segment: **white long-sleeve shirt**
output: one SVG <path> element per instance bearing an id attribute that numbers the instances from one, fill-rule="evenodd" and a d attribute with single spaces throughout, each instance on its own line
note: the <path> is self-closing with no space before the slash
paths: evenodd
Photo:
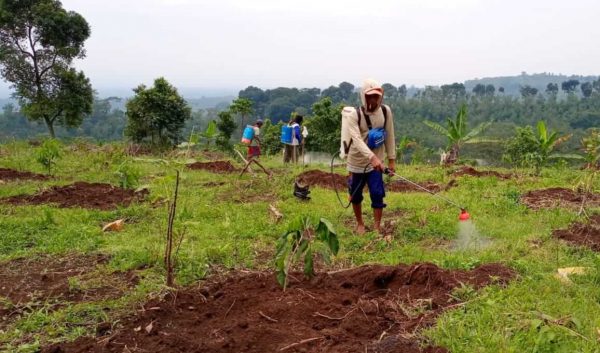
<path id="1" fill-rule="evenodd" d="M 396 157 L 393 117 L 391 109 L 386 106 L 387 112 L 387 122 L 385 128 L 387 134 L 384 144 L 378 148 L 372 150 L 367 146 L 366 141 L 369 129 L 366 121 L 365 114 L 361 113 L 361 119 L 359 127 L 356 108 L 352 107 L 345 107 L 342 112 L 342 124 L 341 133 L 342 137 L 341 156 L 347 158 L 347 169 L 349 172 L 356 173 L 370 172 L 373 168 L 370 164 L 370 160 L 373 155 L 377 155 L 380 160 L 384 161 L 384 151 L 388 159 L 395 159 Z M 369 115 L 372 124 L 372 128 L 378 128 L 383 127 L 385 120 L 381 106 L 374 113 Z M 345 152 L 344 141 L 347 146 L 350 142 L 351 139 L 353 141 L 347 154 Z"/>

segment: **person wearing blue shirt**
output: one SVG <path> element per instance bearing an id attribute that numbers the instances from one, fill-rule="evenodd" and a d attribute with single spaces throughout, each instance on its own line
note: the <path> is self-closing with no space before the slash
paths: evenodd
<path id="1" fill-rule="evenodd" d="M 303 121 L 303 116 L 297 115 L 294 119 L 291 125 L 293 130 L 292 137 L 292 141 L 290 145 L 286 144 L 284 154 L 284 163 L 292 162 L 297 163 L 300 150 L 298 149 L 303 148 L 304 142 L 302 132 L 301 125 Z"/>

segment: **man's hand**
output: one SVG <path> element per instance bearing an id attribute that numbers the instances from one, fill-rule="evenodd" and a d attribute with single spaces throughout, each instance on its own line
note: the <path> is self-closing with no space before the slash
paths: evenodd
<path id="1" fill-rule="evenodd" d="M 388 169 L 393 173 L 395 173 L 395 159 L 388 159 Z"/>
<path id="2" fill-rule="evenodd" d="M 374 169 L 380 172 L 382 172 L 384 171 L 385 167 L 382 161 L 375 155 L 373 155 L 370 159 L 371 164 Z"/>

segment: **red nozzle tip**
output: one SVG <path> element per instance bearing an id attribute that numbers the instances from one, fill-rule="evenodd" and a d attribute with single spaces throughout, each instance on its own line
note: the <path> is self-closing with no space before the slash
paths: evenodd
<path id="1" fill-rule="evenodd" d="M 459 220 L 461 221 L 465 221 L 470 219 L 470 215 L 469 214 L 466 210 L 462 210 L 459 216 Z"/>

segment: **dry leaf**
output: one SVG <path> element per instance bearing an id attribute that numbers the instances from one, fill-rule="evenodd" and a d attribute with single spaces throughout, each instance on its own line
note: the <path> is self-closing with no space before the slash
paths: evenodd
<path id="1" fill-rule="evenodd" d="M 119 220 L 112 222 L 104 226 L 102 229 L 103 232 L 112 231 L 120 231 L 123 229 L 124 225 L 124 219 L 119 219 Z"/>
<path id="2" fill-rule="evenodd" d="M 133 331 L 137 332 L 141 331 L 141 326 L 139 326 L 133 329 L 135 330 Z"/>
<path id="3" fill-rule="evenodd" d="M 580 275 L 585 273 L 588 269 L 587 267 L 570 267 L 566 268 L 560 268 L 557 270 L 557 274 L 555 275 L 559 280 L 565 284 L 571 284 L 573 283 L 569 277 L 569 276 L 573 274 Z"/>

